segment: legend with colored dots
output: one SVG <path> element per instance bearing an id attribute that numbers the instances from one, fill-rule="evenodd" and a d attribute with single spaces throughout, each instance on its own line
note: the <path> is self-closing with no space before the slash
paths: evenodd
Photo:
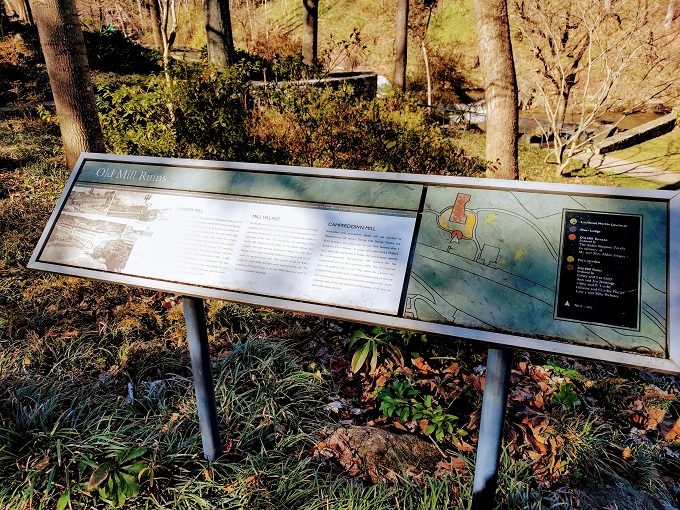
<path id="1" fill-rule="evenodd" d="M 639 330 L 642 221 L 642 216 L 564 209 L 563 217 L 554 319 L 558 319 Z"/>

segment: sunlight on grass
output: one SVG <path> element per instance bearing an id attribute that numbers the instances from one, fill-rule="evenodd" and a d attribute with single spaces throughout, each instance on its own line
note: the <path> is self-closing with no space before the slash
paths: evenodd
<path id="1" fill-rule="evenodd" d="M 630 148 L 610 153 L 617 158 L 624 159 L 659 168 L 666 171 L 676 172 L 680 172 L 680 127 L 676 127 L 673 131 L 662 136 L 648 141 Z"/>
<path id="2" fill-rule="evenodd" d="M 639 188 L 644 189 L 657 189 L 662 185 L 653 181 L 610 175 L 593 168 L 585 167 L 581 161 L 573 161 L 569 168 L 571 174 L 567 177 L 560 177 L 556 175 L 556 165 L 545 162 L 547 152 L 536 147 L 526 144 L 519 144 L 519 165 L 520 179 L 531 181 L 606 186 Z M 457 146 L 464 150 L 467 156 L 484 157 L 485 145 L 485 139 L 483 134 L 470 132 L 465 132 L 455 136 L 455 142 Z"/>

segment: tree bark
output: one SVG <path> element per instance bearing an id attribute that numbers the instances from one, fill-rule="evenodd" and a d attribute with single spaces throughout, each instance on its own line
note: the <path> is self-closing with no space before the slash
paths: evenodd
<path id="1" fill-rule="evenodd" d="M 303 0 L 303 6 L 304 10 L 303 19 L 303 23 L 302 46 L 304 62 L 309 65 L 314 65 L 317 63 L 318 45 L 318 4 L 319 0 Z"/>
<path id="2" fill-rule="evenodd" d="M 164 49 L 163 38 L 161 30 L 161 19 L 160 8 L 157 0 L 146 0 L 146 7 L 149 13 L 150 21 L 156 49 L 162 52 Z"/>
<path id="3" fill-rule="evenodd" d="M 234 62 L 234 46 L 229 6 L 229 0 L 204 0 L 204 7 L 206 22 L 208 62 L 215 66 L 222 67 L 226 67 Z"/>
<path id="4" fill-rule="evenodd" d="M 89 69 L 80 22 L 73 0 L 33 0 L 34 14 L 39 36 L 57 112 L 68 168 L 73 168 L 81 152 L 104 152 L 105 149 L 94 96 L 89 74 Z"/>
<path id="5" fill-rule="evenodd" d="M 518 179 L 517 144 L 518 120 L 517 84 L 511 44 L 507 5 L 506 0 L 476 0 L 475 5 L 476 23 L 480 62 L 485 90 L 486 114 L 486 158 L 489 164 L 486 174 L 490 178 Z"/>
<path id="6" fill-rule="evenodd" d="M 0 0 L 0 36 L 4 36 L 5 31 L 5 27 L 7 23 L 6 16 L 4 1 Z"/>
<path id="7" fill-rule="evenodd" d="M 409 5 L 409 0 L 398 0 L 397 16 L 396 23 L 395 52 L 395 66 L 393 79 L 394 87 L 405 93 L 406 88 L 407 50 L 408 44 L 408 27 Z"/>
<path id="8" fill-rule="evenodd" d="M 426 42 L 424 38 L 421 41 L 421 48 L 423 55 L 426 76 L 427 90 L 427 106 L 430 107 L 432 106 L 432 81 Z M 428 107 L 428 116 L 431 111 Z"/>

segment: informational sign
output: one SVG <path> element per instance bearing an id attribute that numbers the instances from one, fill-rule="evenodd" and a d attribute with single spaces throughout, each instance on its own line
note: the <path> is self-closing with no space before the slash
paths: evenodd
<path id="1" fill-rule="evenodd" d="M 407 316 L 421 320 L 450 322 L 472 328 L 551 338 L 602 348 L 663 356 L 667 349 L 667 286 L 669 282 L 666 257 L 668 237 L 668 204 L 662 201 L 592 196 L 570 193 L 533 192 L 455 187 L 428 187 L 420 224 L 405 308 Z"/>
<path id="2" fill-rule="evenodd" d="M 633 365 L 680 373 L 680 342 L 674 317 L 680 316 L 678 227 L 680 203 L 677 191 L 651 191 L 400 174 L 89 154 L 80 159 L 31 259 L 29 267 L 195 296 L 219 298 L 376 324 Z"/>

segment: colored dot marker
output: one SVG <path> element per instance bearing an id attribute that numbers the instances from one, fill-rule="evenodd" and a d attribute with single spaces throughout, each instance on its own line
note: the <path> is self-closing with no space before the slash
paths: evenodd
<path id="1" fill-rule="evenodd" d="M 571 242 L 572 241 L 576 240 L 576 235 L 574 234 L 569 234 L 568 238 Z"/>
<path id="2" fill-rule="evenodd" d="M 572 256 L 568 256 L 566 260 L 570 263 L 574 262 L 575 258 Z"/>
<path id="3" fill-rule="evenodd" d="M 575 218 L 571 218 L 570 221 L 571 224 L 574 225 L 579 221 Z"/>
<path id="4" fill-rule="evenodd" d="M 574 268 L 575 267 L 571 264 L 568 264 L 566 267 L 566 268 L 568 271 L 572 271 Z"/>

